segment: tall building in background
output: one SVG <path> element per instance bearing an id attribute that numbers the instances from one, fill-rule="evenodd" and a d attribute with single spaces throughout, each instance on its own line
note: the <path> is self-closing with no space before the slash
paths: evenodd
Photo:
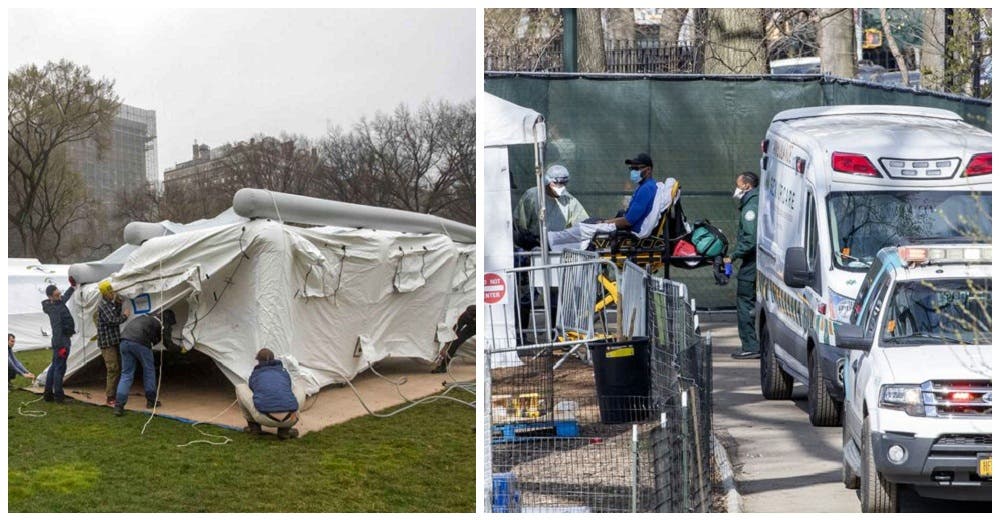
<path id="1" fill-rule="evenodd" d="M 161 188 L 161 182 L 158 166 L 156 136 L 156 113 L 152 110 L 147 110 L 122 104 L 112 126 L 112 137 L 110 146 L 99 158 L 97 150 L 97 143 L 93 140 L 70 143 L 68 147 L 68 157 L 70 162 L 83 177 L 91 195 L 103 194 L 113 201 L 114 195 L 142 186 L 146 183 Z"/>

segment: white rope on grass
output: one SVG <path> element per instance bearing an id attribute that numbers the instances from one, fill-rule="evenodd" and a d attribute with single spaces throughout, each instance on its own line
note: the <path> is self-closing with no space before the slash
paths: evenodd
<path id="1" fill-rule="evenodd" d="M 177 447 L 185 447 L 201 443 L 217 446 L 225 445 L 233 441 L 232 439 L 225 435 L 208 433 L 198 428 L 199 425 L 205 423 L 210 423 L 222 415 L 235 405 L 238 401 L 238 399 L 231 403 L 217 415 L 205 421 L 198 421 L 192 424 L 192 427 L 202 435 L 208 437 L 212 437 L 225 439 L 221 441 L 215 441 L 207 439 L 198 439 L 190 441 L 184 444 L 178 444 Z"/>
<path id="2" fill-rule="evenodd" d="M 47 416 L 47 412 L 42 410 L 29 410 L 24 408 L 29 405 L 41 401 L 44 397 L 40 397 L 30 401 L 24 401 L 20 403 L 18 407 L 18 411 L 19 415 L 38 418 Z"/>
<path id="3" fill-rule="evenodd" d="M 146 429 L 156 415 L 162 381 L 163 363 L 163 355 L 165 348 L 160 351 L 160 364 L 157 378 L 156 391 L 151 412 L 149 417 L 141 429 L 140 436 L 144 435 Z M 161 342 L 163 342 L 165 327 L 163 316 L 165 311 L 162 307 L 164 302 L 163 297 L 163 284 L 162 255 L 158 262 L 158 266 L 160 290 L 160 297 L 158 302 L 161 307 L 161 313 L 159 321 L 161 330 Z"/>
<path id="4" fill-rule="evenodd" d="M 423 404 L 431 403 L 440 400 L 444 400 L 453 401 L 471 408 L 475 411 L 476 406 L 475 401 L 471 402 L 465 401 L 448 395 L 454 388 L 460 388 L 460 386 L 449 386 L 445 391 L 440 394 L 429 396 L 415 400 L 412 400 L 403 395 L 399 387 L 407 381 L 405 377 L 400 378 L 399 382 L 393 381 L 387 377 L 382 375 L 376 371 L 370 362 L 368 368 L 377 376 L 393 385 L 400 396 L 408 404 L 396 410 L 385 414 L 376 412 L 371 409 L 364 400 L 360 393 L 350 380 L 342 374 L 338 373 L 352 390 L 359 402 L 369 415 L 379 418 L 388 418 L 414 407 Z"/>
<path id="5" fill-rule="evenodd" d="M 148 426 L 156 415 L 157 407 L 159 403 L 159 394 L 162 381 L 163 363 L 163 354 L 164 350 L 160 350 L 160 364 L 157 379 L 156 391 L 152 409 L 149 417 L 141 429 L 140 436 L 144 434 Z M 163 324 L 161 319 L 161 336 L 162 338 Z"/>
<path id="6" fill-rule="evenodd" d="M 391 412 L 383 414 L 373 411 L 366 403 L 354 385 L 347 379 L 347 384 L 353 391 L 359 402 L 369 415 L 379 418 L 389 418 L 409 409 L 419 405 L 434 402 L 438 400 L 446 400 L 453 401 L 471 408 L 475 410 L 476 406 L 475 402 L 470 402 L 446 395 L 455 387 L 450 387 L 443 393 L 411 401 L 407 399 L 409 404 Z"/>

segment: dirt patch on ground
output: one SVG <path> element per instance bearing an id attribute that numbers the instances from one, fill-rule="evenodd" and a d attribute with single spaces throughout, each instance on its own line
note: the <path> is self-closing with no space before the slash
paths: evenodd
<path id="1" fill-rule="evenodd" d="M 157 407 L 156 414 L 191 422 L 200 421 L 240 430 L 246 423 L 238 406 L 234 404 L 235 396 L 232 384 L 207 357 L 195 351 L 185 355 L 190 359 L 165 363 L 159 396 L 163 406 Z M 449 374 L 431 374 L 433 365 L 419 360 L 409 359 L 390 359 L 376 364 L 376 370 L 386 378 L 394 380 L 405 378 L 407 382 L 397 387 L 369 371 L 358 376 L 351 382 L 369 409 L 376 411 L 383 410 L 443 391 L 449 383 L 474 381 L 476 377 L 475 360 L 462 355 L 452 362 Z M 307 399 L 296 428 L 303 434 L 319 430 L 367 414 L 366 410 L 351 388 L 329 386 Z M 104 380 L 93 377 L 104 370 L 102 362 L 94 362 L 95 370 L 90 370 L 66 382 L 65 390 L 68 397 L 95 405 L 105 405 Z M 131 390 L 126 409 L 146 413 L 141 377 L 137 379 Z M 42 388 L 32 386 L 26 389 L 41 394 Z"/>

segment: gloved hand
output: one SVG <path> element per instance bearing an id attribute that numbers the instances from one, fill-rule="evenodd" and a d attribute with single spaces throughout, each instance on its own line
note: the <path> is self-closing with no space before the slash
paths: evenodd
<path id="1" fill-rule="evenodd" d="M 77 285 L 77 283 L 74 277 L 70 276 L 69 277 L 69 282 L 71 287 L 76 287 Z"/>
<path id="2" fill-rule="evenodd" d="M 731 271 L 731 263 L 726 262 L 718 257 L 713 258 L 713 265 L 712 270 L 716 285 L 723 286 L 728 284 Z"/>
<path id="3" fill-rule="evenodd" d="M 59 358 L 60 358 L 64 359 L 68 357 L 68 349 L 64 347 L 58 349 L 57 353 Z"/>

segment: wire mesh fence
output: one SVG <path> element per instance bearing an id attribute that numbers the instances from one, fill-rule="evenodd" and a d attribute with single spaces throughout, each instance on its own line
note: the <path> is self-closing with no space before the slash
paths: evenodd
<path id="1" fill-rule="evenodd" d="M 709 512 L 712 501 L 711 401 L 710 344 L 699 336 L 697 317 L 685 286 L 650 275 L 628 262 L 617 280 L 618 309 L 630 309 L 621 326 L 633 328 L 639 318 L 648 336 L 619 337 L 616 326 L 607 334 L 597 333 L 575 345 L 590 351 L 588 357 L 559 358 L 571 345 L 553 342 L 491 350 L 486 357 L 491 408 L 486 419 L 489 441 L 487 455 L 488 509 L 494 512 Z M 588 263 L 600 267 L 601 260 L 564 256 L 562 270 Z M 592 305 L 599 291 L 594 284 L 595 298 L 579 298 Z M 577 305 L 578 312 L 595 312 Z M 587 271 L 596 276 L 600 269 Z"/>

